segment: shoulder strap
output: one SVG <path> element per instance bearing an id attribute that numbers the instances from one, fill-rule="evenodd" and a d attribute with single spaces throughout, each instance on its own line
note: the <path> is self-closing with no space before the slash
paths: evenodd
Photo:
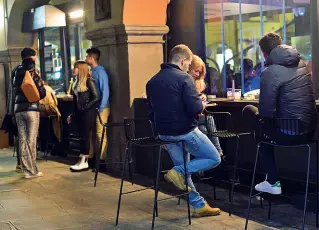
<path id="1" fill-rule="evenodd" d="M 15 76 L 18 69 L 19 68 L 23 65 L 19 64 L 12 70 L 11 75 L 11 84 L 13 84 L 13 80 Z"/>

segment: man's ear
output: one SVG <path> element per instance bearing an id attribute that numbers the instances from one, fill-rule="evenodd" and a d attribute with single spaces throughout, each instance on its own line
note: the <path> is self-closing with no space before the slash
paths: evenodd
<path id="1" fill-rule="evenodd" d="M 265 59 L 267 59 L 269 55 L 267 53 L 263 52 L 262 52 Z"/>

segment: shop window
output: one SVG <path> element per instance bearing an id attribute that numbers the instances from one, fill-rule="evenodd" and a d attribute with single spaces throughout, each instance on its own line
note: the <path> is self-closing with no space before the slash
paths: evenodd
<path id="1" fill-rule="evenodd" d="M 60 32 L 59 28 L 55 28 L 50 30 L 46 30 L 44 33 L 45 42 L 44 43 L 44 70 L 41 70 L 44 75 L 44 78 L 49 84 L 52 87 L 56 90 L 62 89 L 63 87 L 63 83 L 62 62 L 61 53 L 60 36 Z"/>
<path id="2" fill-rule="evenodd" d="M 291 45 L 296 47 L 300 53 L 303 60 L 311 67 L 311 50 L 310 27 L 311 22 L 310 15 L 310 1 L 303 1 L 302 5 L 289 1 L 282 1 L 264 0 L 262 1 L 251 1 L 251 3 L 240 3 L 240 1 L 232 1 L 232 4 L 228 1 L 216 1 L 205 3 L 205 21 L 206 47 L 207 61 L 210 67 L 218 71 L 218 80 L 222 85 L 221 90 L 224 94 L 229 86 L 230 88 L 234 79 L 236 88 L 240 88 L 243 94 L 252 90 L 259 89 L 260 85 L 259 76 L 264 67 L 264 60 L 258 44 L 260 38 L 267 32 L 275 32 L 281 35 L 285 44 Z"/>

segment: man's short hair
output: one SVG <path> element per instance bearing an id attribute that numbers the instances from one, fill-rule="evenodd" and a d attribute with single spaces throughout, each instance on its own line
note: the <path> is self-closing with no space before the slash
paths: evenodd
<path id="1" fill-rule="evenodd" d="M 36 56 L 37 54 L 37 53 L 34 49 L 29 47 L 25 47 L 21 52 L 21 57 L 23 61 L 25 59 L 32 56 Z"/>
<path id="2" fill-rule="evenodd" d="M 87 49 L 86 53 L 90 56 L 92 57 L 98 62 L 100 58 L 101 54 L 100 50 L 96 48 L 89 48 L 91 49 Z"/>
<path id="3" fill-rule="evenodd" d="M 262 51 L 263 52 L 269 55 L 270 55 L 271 51 L 275 48 L 280 45 L 282 45 L 282 39 L 280 35 L 272 32 L 266 34 L 260 39 L 259 44 L 259 45 Z"/>
<path id="4" fill-rule="evenodd" d="M 183 59 L 185 59 L 189 60 L 193 55 L 192 51 L 190 50 L 188 46 L 181 44 L 176 46 L 170 51 L 169 58 L 169 62 L 178 62 Z"/>

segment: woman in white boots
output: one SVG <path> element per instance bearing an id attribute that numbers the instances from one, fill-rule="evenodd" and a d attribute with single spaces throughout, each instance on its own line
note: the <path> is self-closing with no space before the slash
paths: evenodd
<path id="1" fill-rule="evenodd" d="M 81 139 L 80 149 L 81 153 L 79 162 L 77 164 L 70 167 L 70 170 L 76 172 L 90 169 L 89 168 L 88 163 L 88 158 L 90 150 L 90 136 L 96 120 L 96 109 L 99 99 L 98 93 L 94 79 L 91 77 L 88 64 L 84 61 L 77 61 L 74 65 L 74 75 L 77 77 L 76 82 L 74 85 L 73 94 L 73 114 L 68 117 L 68 123 L 74 120 L 78 124 L 79 132 Z"/>

